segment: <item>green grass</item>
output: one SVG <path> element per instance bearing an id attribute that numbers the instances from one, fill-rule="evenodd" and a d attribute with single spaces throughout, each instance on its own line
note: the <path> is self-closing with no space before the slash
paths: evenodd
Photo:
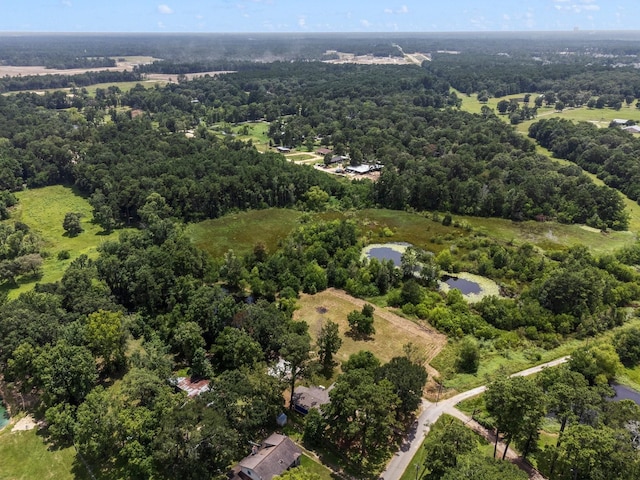
<path id="1" fill-rule="evenodd" d="M 72 260 L 84 253 L 91 258 L 98 256 L 97 247 L 106 240 L 114 240 L 118 238 L 119 232 L 113 232 L 109 235 L 104 235 L 101 227 L 91 223 L 92 209 L 86 199 L 78 194 L 72 188 L 63 186 L 51 186 L 38 189 L 32 189 L 19 192 L 16 195 L 19 201 L 18 205 L 12 209 L 11 216 L 8 222 L 20 221 L 26 224 L 42 238 L 44 245 L 43 250 L 46 256 L 43 266 L 43 274 L 39 281 L 45 283 L 54 282 L 62 278 L 64 271 Z M 84 232 L 75 237 L 69 237 L 62 227 L 64 217 L 67 212 L 74 212 L 82 214 L 82 224 Z M 35 282 L 31 281 L 19 282 L 19 287 L 11 291 L 11 295 L 17 294 L 33 287 Z M 65 249 L 71 253 L 71 258 L 67 260 L 57 260 L 57 254 Z"/>
<path id="2" fill-rule="evenodd" d="M 578 225 L 566 225 L 555 222 L 541 222 L 531 221 L 515 222 L 507 219 L 476 217 L 456 215 L 453 219 L 461 224 L 468 224 L 474 231 L 504 242 L 513 242 L 517 244 L 530 243 L 544 250 L 559 250 L 578 244 L 586 245 L 596 253 L 608 253 L 635 242 L 637 237 L 631 232 L 609 232 L 605 234 L 584 229 Z M 371 242 L 383 242 L 404 241 L 430 251 L 438 252 L 471 233 L 467 230 L 451 226 L 447 227 L 420 214 L 382 209 L 367 209 L 351 214 L 360 220 L 365 227 L 373 231 Z M 394 234 L 386 238 L 383 233 L 384 227 L 388 227 Z M 640 206 L 636 205 L 638 210 L 640 220 Z"/>
<path id="3" fill-rule="evenodd" d="M 308 472 L 316 474 L 320 477 L 321 480 L 333 480 L 332 471 L 326 467 L 306 454 L 303 454 L 300 460 L 300 465 Z"/>
<path id="4" fill-rule="evenodd" d="M 169 82 L 158 80 L 139 80 L 141 81 L 121 82 L 101 83 L 92 85 L 85 87 L 88 93 L 91 97 L 95 97 L 96 91 L 99 87 L 104 90 L 111 86 L 116 86 L 123 92 L 127 92 L 134 88 L 135 86 L 140 84 L 147 89 L 155 87 L 157 85 L 161 87 L 167 84 Z"/>
<path id="5" fill-rule="evenodd" d="M 488 383 L 500 375 L 515 373 L 524 369 L 571 354 L 574 350 L 580 347 L 602 341 L 610 343 L 613 336 L 618 330 L 634 326 L 640 326 L 640 318 L 634 317 L 622 326 L 603 333 L 595 338 L 579 339 L 569 339 L 555 349 L 546 350 L 533 347 L 528 348 L 540 354 L 540 360 L 532 360 L 526 356 L 526 347 L 498 352 L 489 350 L 485 348 L 481 350 L 481 356 L 480 367 L 477 374 L 460 374 L 455 372 L 454 364 L 457 356 L 457 347 L 455 343 L 449 342 L 441 352 L 431 361 L 431 365 L 438 370 L 443 377 L 445 386 L 452 394 L 452 390 L 460 392 Z M 633 369 L 625 369 L 616 380 L 640 391 L 640 367 Z"/>
<path id="6" fill-rule="evenodd" d="M 50 448 L 38 434 L 36 430 L 12 433 L 9 426 L 0 432 L 0 480 L 10 480 L 53 479 L 57 480 L 88 479 L 89 475 L 81 464 L 76 464 L 76 454 L 73 447 L 61 449 Z"/>
<path id="7" fill-rule="evenodd" d="M 269 139 L 268 135 L 269 126 L 269 122 L 248 122 L 232 126 L 226 125 L 225 131 L 236 134 L 238 139 L 244 141 L 251 141 L 252 143 L 259 151 L 264 152 L 269 149 Z M 241 134 L 246 126 L 248 130 L 248 134 L 246 135 Z"/>
<path id="8" fill-rule="evenodd" d="M 499 375 L 515 373 L 530 367 L 567 355 L 587 341 L 585 340 L 569 340 L 555 349 L 547 350 L 535 349 L 541 356 L 540 360 L 533 360 L 526 353 L 526 349 L 513 349 L 502 352 L 482 350 L 480 366 L 476 374 L 464 374 L 455 372 L 454 364 L 457 356 L 457 346 L 453 343 L 448 343 L 430 364 L 439 371 L 443 377 L 445 387 L 451 391 L 461 392 L 490 382 Z"/>
<path id="9" fill-rule="evenodd" d="M 318 159 L 319 162 L 319 160 L 317 156 L 309 153 L 295 153 L 290 155 L 286 155 L 287 160 L 293 161 L 296 162 L 301 162 Z"/>
<path id="10" fill-rule="evenodd" d="M 237 254 L 243 255 L 251 252 L 256 243 L 263 242 L 271 254 L 278 249 L 278 242 L 283 239 L 295 228 L 302 213 L 296 210 L 284 209 L 267 209 L 265 210 L 255 210 L 234 214 L 230 214 L 220 218 L 192 224 L 187 227 L 187 232 L 196 246 L 207 252 L 212 258 L 219 258 L 231 248 Z"/>
<path id="11" fill-rule="evenodd" d="M 589 249 L 598 254 L 611 252 L 619 249 L 636 241 L 636 236 L 630 231 L 619 232 L 614 230 L 606 233 L 596 232 L 584 228 L 579 225 L 570 225 L 553 222 L 542 222 L 530 221 L 516 222 L 504 219 L 495 218 L 463 217 L 456 216 L 455 219 L 464 220 L 476 230 L 494 239 L 508 242 L 513 241 L 520 243 L 528 242 L 546 251 L 563 249 L 578 244 L 587 245 Z"/>

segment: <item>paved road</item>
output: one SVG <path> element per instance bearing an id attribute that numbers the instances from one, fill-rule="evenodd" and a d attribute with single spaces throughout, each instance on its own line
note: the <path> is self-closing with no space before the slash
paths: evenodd
<path id="1" fill-rule="evenodd" d="M 430 427 L 442 414 L 446 413 L 461 419 L 476 430 L 483 428 L 474 422 L 467 416 L 455 408 L 455 405 L 462 401 L 480 394 L 486 390 L 486 386 L 481 386 L 461 393 L 453 397 L 440 401 L 436 404 L 423 399 L 422 412 L 407 436 L 400 449 L 391 459 L 381 477 L 385 480 L 399 480 L 407 468 L 422 442 Z M 543 368 L 556 366 L 566 362 L 570 357 L 566 356 L 516 373 L 511 376 L 526 376 L 540 372 Z M 545 478 L 534 472 L 528 471 L 530 478 Z M 513 451 L 507 455 L 511 458 L 518 457 Z"/>

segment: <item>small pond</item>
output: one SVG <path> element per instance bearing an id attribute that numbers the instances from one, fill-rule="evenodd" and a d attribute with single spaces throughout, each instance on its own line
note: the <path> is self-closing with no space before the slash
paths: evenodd
<path id="1" fill-rule="evenodd" d="M 5 425 L 9 423 L 9 417 L 3 403 L 2 404 L 2 399 L 0 399 L 0 429 L 2 429 Z"/>
<path id="2" fill-rule="evenodd" d="M 448 276 L 444 275 L 442 280 L 451 288 L 459 290 L 463 295 L 480 294 L 482 290 L 480 284 L 476 282 L 467 279 L 456 277 Z"/>
<path id="3" fill-rule="evenodd" d="M 365 253 L 368 259 L 375 258 L 378 260 L 392 260 L 396 267 L 400 267 L 402 254 L 403 254 L 407 247 L 411 246 L 411 243 L 399 242 L 392 243 L 372 245 L 367 248 Z"/>
<path id="4" fill-rule="evenodd" d="M 633 401 L 640 406 L 640 393 L 627 387 L 623 385 L 617 384 L 613 384 L 612 386 L 616 394 L 612 399 L 616 401 L 628 399 Z"/>

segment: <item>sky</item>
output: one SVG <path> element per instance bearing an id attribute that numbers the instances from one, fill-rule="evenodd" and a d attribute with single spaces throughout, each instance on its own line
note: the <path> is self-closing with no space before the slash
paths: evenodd
<path id="1" fill-rule="evenodd" d="M 0 0 L 0 32 L 257 32 L 378 32 L 519 31 L 623 30 L 640 30 L 637 0 L 375 0 L 110 0 Z"/>

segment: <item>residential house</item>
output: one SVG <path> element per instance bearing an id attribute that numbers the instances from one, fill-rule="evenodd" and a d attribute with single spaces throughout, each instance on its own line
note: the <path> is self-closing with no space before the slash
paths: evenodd
<path id="1" fill-rule="evenodd" d="M 321 409 L 321 406 L 330 403 L 329 392 L 330 388 L 328 389 L 322 386 L 307 387 L 303 386 L 300 386 L 295 388 L 292 400 L 294 410 L 303 415 L 306 415 L 313 408 Z"/>
<path id="2" fill-rule="evenodd" d="M 301 449 L 290 439 L 286 436 L 274 433 L 262 442 L 260 446 L 255 445 L 252 450 L 252 453 L 240 461 L 232 471 L 231 480 L 270 480 L 274 477 L 280 475 L 290 468 L 297 467 L 300 463 Z"/>

